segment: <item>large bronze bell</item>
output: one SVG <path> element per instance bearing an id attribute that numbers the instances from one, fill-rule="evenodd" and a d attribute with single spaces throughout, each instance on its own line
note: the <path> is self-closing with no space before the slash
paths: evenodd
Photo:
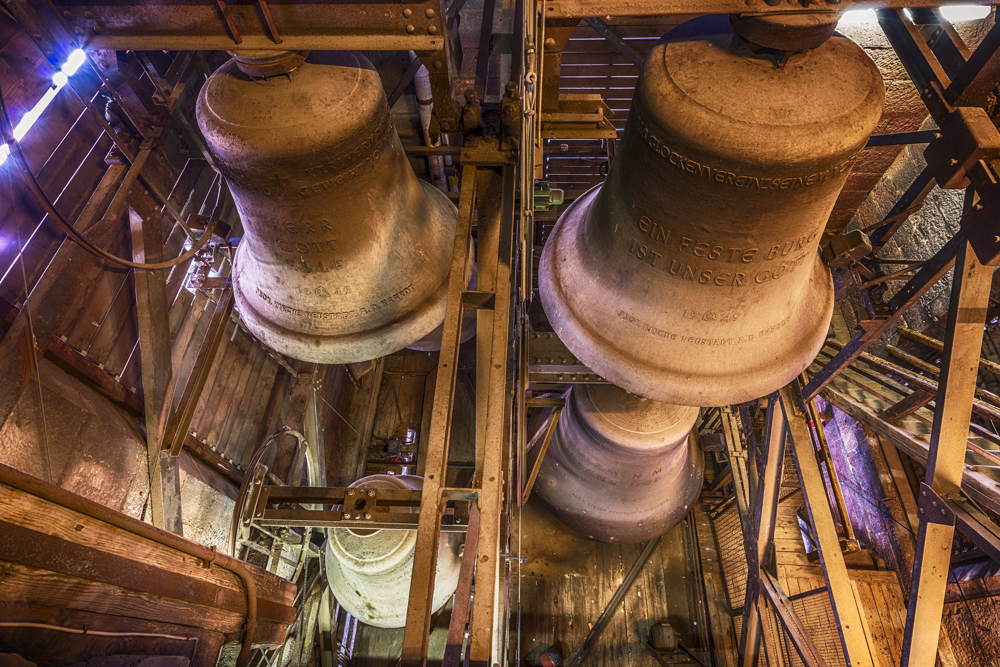
<path id="1" fill-rule="evenodd" d="M 537 489 L 539 495 L 561 521 L 583 535 L 602 541 L 630 543 L 644 541 L 667 532 L 688 514 L 702 487 L 704 471 L 704 458 L 692 429 L 699 410 L 693 407 L 672 405 L 638 397 L 612 385 L 575 385 L 568 393 L 565 406 L 538 474 Z"/>
<path id="2" fill-rule="evenodd" d="M 706 17 L 687 22 L 666 35 L 644 60 L 621 143 L 605 182 L 575 201 L 559 220 L 544 247 L 540 267 L 540 295 L 549 320 L 565 345 L 593 370 L 627 390 L 652 399 L 691 406 L 713 406 L 745 401 L 767 394 L 792 380 L 811 362 L 825 338 L 833 307 L 832 279 L 816 252 L 821 234 L 854 161 L 880 117 L 885 91 L 879 71 L 862 49 L 846 38 L 832 36 L 836 18 L 808 18 L 820 30 L 804 31 L 794 18 L 747 17 L 735 19 L 736 35 L 726 17 Z"/>
<path id="3" fill-rule="evenodd" d="M 300 53 L 242 52 L 211 76 L 198 96 L 197 121 L 230 188 L 245 229 L 233 266 L 234 292 L 242 318 L 257 337 L 277 351 L 301 360 L 332 364 L 368 360 L 395 352 L 427 335 L 443 321 L 457 214 L 456 208 L 442 192 L 415 177 L 394 129 L 379 76 L 369 61 L 358 53 L 346 52 L 328 57 L 325 65 L 305 64 Z"/>

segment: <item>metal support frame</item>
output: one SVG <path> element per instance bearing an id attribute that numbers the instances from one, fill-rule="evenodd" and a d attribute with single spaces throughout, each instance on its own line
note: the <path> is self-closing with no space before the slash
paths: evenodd
<path id="1" fill-rule="evenodd" d="M 474 590 L 468 648 L 472 664 L 487 664 L 495 655 L 494 629 L 500 618 L 497 608 L 501 517 L 507 513 L 502 510 L 502 466 L 509 441 L 505 427 L 511 406 L 507 389 L 511 301 L 511 257 L 513 226 L 514 176 L 511 166 L 500 166 L 499 170 L 477 164 L 473 155 L 463 154 L 462 186 L 442 344 L 436 378 L 424 470 L 424 486 L 419 493 L 421 512 L 408 518 L 416 518 L 417 539 L 401 659 L 403 665 L 426 664 L 438 543 L 441 532 L 456 529 L 465 530 L 465 526 L 444 524 L 445 503 L 456 491 L 445 488 L 451 415 L 457 378 L 458 349 L 463 309 L 478 307 L 481 324 L 490 327 L 490 334 L 477 342 L 481 363 L 476 372 L 487 377 L 485 391 L 477 391 L 477 407 L 485 418 L 484 429 L 478 429 L 477 470 L 481 470 L 474 492 L 478 500 L 479 517 L 475 551 Z M 494 253 L 479 256 L 479 270 L 492 277 L 492 298 L 480 298 L 489 290 L 485 283 L 468 299 L 462 267 L 466 265 L 473 214 L 478 200 L 482 205 L 485 196 L 490 206 L 499 206 L 500 214 L 483 209 L 479 217 L 485 236 L 495 238 Z M 502 164 L 507 158 L 496 152 L 494 164 Z M 480 189 L 479 171 L 487 178 Z"/>
<path id="2" fill-rule="evenodd" d="M 447 41 L 444 26 L 445 8 L 440 0 L 416 0 L 405 4 L 361 1 L 338 3 L 335 8 L 323 3 L 300 2 L 225 4 L 210 0 L 191 2 L 180 0 L 135 5 L 110 2 L 76 3 L 71 0 L 42 14 L 42 23 L 52 34 L 65 36 L 64 43 L 74 43 L 86 49 L 129 50 L 183 50 L 196 49 L 237 50 L 260 49 L 307 50 L 392 50 L 436 51 L 445 49 Z M 15 14 L 27 4 L 26 0 L 14 0 Z"/>

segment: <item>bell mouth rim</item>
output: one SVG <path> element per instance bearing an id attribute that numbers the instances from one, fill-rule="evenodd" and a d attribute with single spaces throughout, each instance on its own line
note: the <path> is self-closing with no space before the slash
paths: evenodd
<path id="1" fill-rule="evenodd" d="M 636 524 L 614 524 L 581 510 L 580 506 L 566 507 L 555 498 L 551 498 L 543 481 L 544 469 L 539 473 L 538 495 L 559 521 L 581 536 L 600 542 L 630 544 L 641 542 L 667 533 L 682 521 L 696 501 L 701 491 L 701 481 L 704 476 L 704 454 L 698 446 L 695 436 L 691 432 L 686 439 L 688 455 L 683 463 L 678 465 L 677 474 L 662 480 L 663 489 L 674 490 L 679 485 L 689 491 L 684 503 L 672 506 L 669 512 L 658 515 L 653 514 L 643 517 L 642 525 L 648 529 L 643 532 L 635 532 Z M 691 482 L 689 486 L 684 486 L 685 481 Z M 686 474 L 686 479 L 681 478 Z"/>
<path id="2" fill-rule="evenodd" d="M 685 406 L 700 407 L 739 403 L 764 396 L 789 383 L 808 367 L 824 344 L 834 308 L 832 275 L 817 258 L 810 281 L 819 273 L 823 282 L 822 289 L 831 296 L 824 301 L 825 308 L 816 309 L 808 299 L 801 300 L 788 312 L 788 321 L 815 322 L 815 327 L 790 342 L 778 335 L 770 345 L 792 353 L 791 357 L 808 359 L 799 370 L 794 368 L 783 373 L 774 373 L 766 355 L 752 366 L 734 370 L 731 366 L 723 372 L 703 376 L 696 384 L 692 375 L 681 367 L 653 367 L 647 360 L 640 365 L 619 346 L 612 345 L 591 320 L 578 317 L 579 306 L 563 296 L 569 289 L 560 285 L 557 279 L 560 263 L 553 257 L 564 259 L 574 253 L 560 247 L 568 236 L 567 228 L 580 226 L 605 182 L 593 187 L 567 207 L 553 228 L 542 252 L 539 269 L 539 294 L 543 308 L 557 335 L 572 353 L 600 376 L 619 387 L 654 400 Z M 715 378 L 739 376 L 740 382 L 732 381 L 725 391 L 719 391 Z M 760 350 L 760 341 L 752 341 L 754 350 Z M 589 353 L 592 348 L 599 348 L 602 352 L 598 355 Z M 660 393 L 656 390 L 665 388 L 670 393 Z M 560 310 L 565 316 L 552 315 Z"/>

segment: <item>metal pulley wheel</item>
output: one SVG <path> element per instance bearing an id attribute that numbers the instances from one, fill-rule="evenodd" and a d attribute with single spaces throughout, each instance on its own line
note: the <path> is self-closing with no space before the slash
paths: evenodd
<path id="1" fill-rule="evenodd" d="M 322 486 L 322 480 L 318 479 L 318 466 L 303 434 L 284 426 L 261 443 L 255 450 L 251 458 L 235 504 L 230 528 L 228 550 L 229 554 L 239 559 L 251 561 L 254 555 L 267 557 L 264 567 L 275 574 L 280 574 L 278 570 L 282 563 L 293 568 L 292 574 L 287 578 L 293 581 L 297 579 L 309 555 L 318 556 L 318 552 L 309 549 L 312 528 L 306 528 L 300 537 L 298 557 L 293 560 L 283 555 L 286 546 L 297 546 L 289 541 L 290 529 L 276 530 L 263 528 L 253 523 L 253 513 L 262 488 L 267 484 L 282 486 Z M 265 462 L 273 447 L 280 441 L 284 435 L 296 439 L 296 452 L 288 478 L 284 481 L 276 477 Z"/>

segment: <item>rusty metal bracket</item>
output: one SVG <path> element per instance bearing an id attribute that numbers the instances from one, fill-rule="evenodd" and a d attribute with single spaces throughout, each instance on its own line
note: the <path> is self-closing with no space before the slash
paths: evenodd
<path id="1" fill-rule="evenodd" d="M 918 512 L 920 519 L 931 523 L 954 526 L 956 522 L 956 515 L 946 499 L 942 498 L 932 487 L 921 481 L 918 503 Z"/>
<path id="2" fill-rule="evenodd" d="M 607 380 L 595 373 L 572 354 L 555 333 L 534 333 L 529 335 L 527 343 L 528 381 L 533 383 L 586 384 L 606 384 Z"/>

